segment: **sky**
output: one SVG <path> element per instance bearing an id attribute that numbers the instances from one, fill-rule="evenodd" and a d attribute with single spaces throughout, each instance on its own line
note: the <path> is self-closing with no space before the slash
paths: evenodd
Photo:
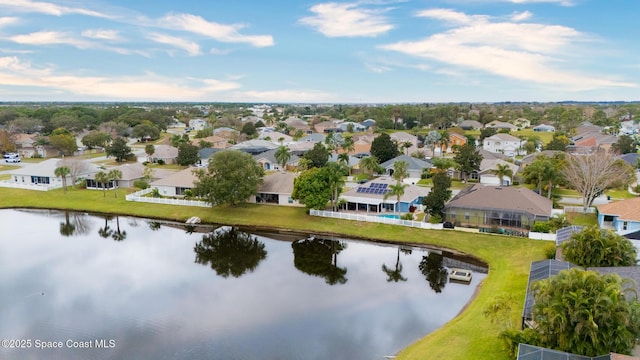
<path id="1" fill-rule="evenodd" d="M 155 101 L 282 103 L 418 103 L 532 101 L 640 101 L 640 0 L 367 0 L 360 1 L 252 0 L 220 1 L 184 0 L 122 1 L 0 0 L 0 101 Z"/>

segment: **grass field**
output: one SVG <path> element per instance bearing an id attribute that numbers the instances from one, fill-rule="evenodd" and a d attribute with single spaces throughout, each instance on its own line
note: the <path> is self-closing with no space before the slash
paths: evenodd
<path id="1" fill-rule="evenodd" d="M 490 322 L 482 314 L 489 302 L 496 296 L 510 294 L 515 298 L 512 323 L 518 324 L 523 305 L 530 262 L 543 259 L 546 242 L 505 236 L 447 231 L 427 230 L 389 225 L 307 216 L 303 208 L 262 205 L 246 205 L 234 207 L 199 208 L 127 202 L 124 198 L 126 191 L 121 189 L 116 199 L 113 189 L 104 196 L 102 191 L 71 189 L 65 194 L 62 189 L 46 192 L 11 189 L 2 189 L 2 208 L 45 208 L 115 214 L 182 221 L 194 216 L 201 217 L 202 222 L 300 231 L 395 243 L 436 246 L 472 255 L 489 264 L 489 274 L 480 286 L 476 298 L 454 319 L 435 332 L 426 336 L 399 353 L 398 359 L 497 360 L 509 359 L 498 338 L 499 327 Z"/>

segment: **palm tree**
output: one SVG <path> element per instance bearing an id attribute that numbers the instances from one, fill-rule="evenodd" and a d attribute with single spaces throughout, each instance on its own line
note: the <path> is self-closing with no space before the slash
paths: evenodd
<path id="1" fill-rule="evenodd" d="M 109 180 L 114 182 L 115 190 L 115 196 L 117 199 L 118 180 L 122 179 L 123 175 L 121 171 L 116 169 L 113 169 L 108 172 L 107 176 Z"/>
<path id="2" fill-rule="evenodd" d="M 331 203 L 332 211 L 336 211 L 337 209 L 336 203 L 337 201 L 343 186 L 344 186 L 344 176 L 348 173 L 347 169 L 345 165 L 341 163 L 332 162 L 325 165 L 328 172 L 329 187 L 331 191 Z"/>
<path id="3" fill-rule="evenodd" d="M 394 162 L 393 166 L 394 168 L 393 177 L 400 182 L 402 182 L 408 175 L 408 169 L 409 165 L 407 161 L 401 160 L 402 161 L 398 161 Z"/>
<path id="4" fill-rule="evenodd" d="M 405 150 L 405 154 L 408 155 L 408 149 L 412 147 L 413 145 L 414 144 L 410 141 L 406 141 L 402 143 L 402 148 Z"/>
<path id="5" fill-rule="evenodd" d="M 151 162 L 151 157 L 155 152 L 155 148 L 153 144 L 147 144 L 145 147 L 145 152 L 147 155 L 148 156 L 147 161 Z"/>
<path id="6" fill-rule="evenodd" d="M 368 157 L 364 157 L 359 161 L 359 165 L 361 169 L 365 170 L 372 176 L 373 174 L 380 166 L 378 159 L 374 156 L 366 156 Z"/>
<path id="7" fill-rule="evenodd" d="M 67 177 L 71 172 L 70 168 L 66 166 L 60 166 L 55 169 L 54 173 L 56 177 L 61 177 L 65 194 L 67 191 Z"/>
<path id="8" fill-rule="evenodd" d="M 402 274 L 403 267 L 399 260 L 400 251 L 400 247 L 398 247 L 397 257 L 395 265 L 395 268 L 390 268 L 385 265 L 387 264 L 382 264 L 382 271 L 387 274 L 387 281 L 392 282 L 407 281 L 407 278 L 403 277 Z"/>
<path id="9" fill-rule="evenodd" d="M 282 171 L 286 171 L 286 165 L 289 160 L 290 160 L 291 156 L 290 150 L 285 146 L 284 145 L 280 145 L 276 151 L 274 155 L 276 160 L 281 167 Z"/>
<path id="10" fill-rule="evenodd" d="M 398 181 L 397 183 L 389 186 L 389 191 L 384 195 L 383 200 L 387 200 L 388 197 L 392 196 L 396 196 L 397 201 L 395 205 L 394 206 L 394 211 L 397 211 L 399 214 L 400 208 L 400 199 L 402 195 L 404 195 L 406 187 L 408 187 L 409 186 Z"/>
<path id="11" fill-rule="evenodd" d="M 102 185 L 104 198 L 105 196 L 106 198 L 106 189 L 107 183 L 109 180 L 108 174 L 103 171 L 100 171 L 96 173 L 94 177 L 96 182 L 101 185 Z"/>
<path id="12" fill-rule="evenodd" d="M 505 183 L 503 179 L 505 176 L 510 178 L 511 179 L 513 175 L 513 171 L 511 169 L 508 164 L 497 164 L 495 169 L 492 172 L 498 177 L 500 182 L 499 186 L 501 186 Z"/>
<path id="13" fill-rule="evenodd" d="M 355 145 L 352 136 L 345 136 L 341 145 L 341 147 L 347 154 L 352 153 L 355 149 Z"/>
<path id="14" fill-rule="evenodd" d="M 441 136 L 440 142 L 441 146 L 444 146 L 444 149 L 441 149 L 441 156 L 444 156 L 444 154 L 449 146 L 450 142 L 450 135 L 448 131 L 447 130 L 443 130 L 440 132 Z"/>

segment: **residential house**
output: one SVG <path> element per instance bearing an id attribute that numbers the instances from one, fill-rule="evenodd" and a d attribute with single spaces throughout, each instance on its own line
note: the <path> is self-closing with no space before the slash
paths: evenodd
<path id="1" fill-rule="evenodd" d="M 172 146 L 166 145 L 155 145 L 155 149 L 153 154 L 149 158 L 149 162 L 157 163 L 161 161 L 167 164 L 173 164 L 177 162 L 178 153 L 178 149 Z"/>
<path id="2" fill-rule="evenodd" d="M 536 221 L 547 221 L 551 218 L 552 201 L 526 188 L 505 187 L 485 186 L 481 184 L 475 184 L 462 190 L 449 202 L 445 205 L 444 214 L 444 220 L 454 223 L 458 226 L 478 228 L 483 232 L 493 232 L 497 231 L 508 234 L 525 235 Z"/>
<path id="3" fill-rule="evenodd" d="M 304 156 L 305 153 L 310 150 L 313 149 L 315 142 L 303 142 L 299 141 L 292 144 L 288 145 L 289 151 L 290 149 L 291 154 L 294 154 L 300 157 Z"/>
<path id="4" fill-rule="evenodd" d="M 231 146 L 227 139 L 217 135 L 213 135 L 208 137 L 202 138 L 195 138 L 190 140 L 193 145 L 198 146 L 199 146 L 201 142 L 205 142 L 210 144 L 210 147 L 219 149 L 223 149 L 227 148 Z"/>
<path id="5" fill-rule="evenodd" d="M 271 131 L 273 132 L 269 132 L 261 133 L 258 138 L 262 140 L 268 141 L 278 145 L 286 145 L 290 144 L 294 142 L 293 137 L 287 134 L 275 131 Z"/>
<path id="6" fill-rule="evenodd" d="M 268 171 L 275 170 L 280 170 L 295 169 L 298 163 L 299 159 L 297 155 L 292 154 L 290 158 L 287 162 L 287 169 L 281 169 L 281 163 L 280 165 L 275 157 L 275 153 L 279 150 L 277 148 L 275 149 L 268 150 L 259 154 L 253 155 L 253 156 L 257 163 L 263 167 L 263 169 Z"/>
<path id="7" fill-rule="evenodd" d="M 346 121 L 339 124 L 338 123 L 338 128 L 343 132 L 362 132 L 367 130 L 367 127 L 359 123 L 354 122 L 350 121 Z M 348 130 L 351 128 L 351 131 Z"/>
<path id="8" fill-rule="evenodd" d="M 209 147 L 209 148 L 200 149 L 198 152 L 199 159 L 197 163 L 196 162 L 196 166 L 201 167 L 207 167 L 210 159 L 214 154 L 223 150 L 224 149 L 213 148 Z"/>
<path id="9" fill-rule="evenodd" d="M 241 122 L 244 124 L 249 123 L 255 124 L 260 121 L 261 122 L 264 124 L 265 123 L 263 118 L 253 115 L 249 115 L 251 116 L 246 116 L 241 118 Z"/>
<path id="10" fill-rule="evenodd" d="M 517 137 L 507 134 L 503 133 L 499 133 L 486 138 L 483 141 L 483 149 L 495 153 L 500 153 L 510 157 L 514 157 L 520 154 L 524 151 L 521 146 L 522 140 Z"/>
<path id="11" fill-rule="evenodd" d="M 495 120 L 485 125 L 485 128 L 494 128 L 498 130 L 507 130 L 510 132 L 519 130 L 518 129 L 518 127 L 512 124 Z"/>
<path id="12" fill-rule="evenodd" d="M 424 168 L 430 169 L 434 166 L 428 161 L 403 154 L 396 157 L 380 164 L 381 167 L 385 169 L 385 174 L 393 177 L 394 169 L 394 163 L 401 161 L 405 161 L 408 165 L 408 175 L 405 180 L 409 183 L 416 183 L 421 177 Z"/>
<path id="13" fill-rule="evenodd" d="M 536 152 L 532 153 L 524 156 L 519 162 L 519 165 L 523 168 L 529 165 L 534 162 L 537 158 L 541 156 L 545 156 L 549 158 L 552 158 L 558 154 L 564 153 L 563 151 L 553 150 L 542 150 L 544 151 Z M 518 163 L 518 161 L 515 162 Z"/>
<path id="14" fill-rule="evenodd" d="M 458 126 L 464 130 L 479 130 L 483 128 L 483 124 L 477 121 L 473 120 L 463 120 Z"/>
<path id="15" fill-rule="evenodd" d="M 534 300 L 534 294 L 532 290 L 532 284 L 540 280 L 544 280 L 556 275 L 562 271 L 577 267 L 577 266 L 567 261 L 553 260 L 539 260 L 531 263 L 527 287 L 527 291 L 525 297 L 525 301 L 522 318 L 522 328 L 528 327 L 532 327 Z"/>
<path id="16" fill-rule="evenodd" d="M 26 134 L 22 133 L 16 135 L 14 139 L 14 143 L 16 147 L 16 151 L 21 157 L 26 158 L 30 158 L 38 156 L 41 157 L 46 157 L 46 151 L 45 147 L 40 145 L 36 145 L 36 140 L 39 135 L 33 134 Z"/>
<path id="17" fill-rule="evenodd" d="M 322 133 L 312 133 L 300 139 L 299 142 L 309 142 L 314 143 L 319 142 L 324 143 L 325 139 L 326 139 L 326 135 Z"/>
<path id="18" fill-rule="evenodd" d="M 523 129 L 528 128 L 531 126 L 531 121 L 525 118 L 517 118 L 517 119 L 513 121 L 513 125 L 515 125 L 519 130 Z"/>
<path id="19" fill-rule="evenodd" d="M 629 153 L 627 154 L 623 154 L 618 156 L 619 159 L 621 159 L 631 166 L 635 168 L 637 167 L 638 163 L 638 159 L 640 159 L 640 154 L 636 153 Z"/>
<path id="20" fill-rule="evenodd" d="M 63 186 L 63 182 L 61 177 L 55 175 L 55 169 L 61 166 L 62 159 L 58 158 L 51 158 L 39 163 L 23 167 L 7 172 L 11 175 L 10 182 L 26 185 L 41 185 L 50 188 L 58 188 Z M 86 161 L 82 160 L 83 164 L 77 168 L 82 170 L 75 174 L 76 179 L 86 177 L 101 170 L 97 166 Z M 69 174 L 66 179 L 67 185 L 71 186 L 73 177 Z"/>
<path id="21" fill-rule="evenodd" d="M 242 151 L 254 155 L 262 153 L 266 151 L 278 148 L 278 145 L 270 141 L 263 140 L 259 139 L 254 139 L 252 140 L 248 140 L 229 147 L 229 149 Z"/>
<path id="22" fill-rule="evenodd" d="M 597 205 L 598 223 L 600 228 L 613 230 L 620 235 L 635 232 L 640 230 L 640 197 L 630 198 L 630 199 L 612 202 L 607 204 Z"/>
<path id="23" fill-rule="evenodd" d="M 237 141 L 239 137 L 240 133 L 239 131 L 229 127 L 221 127 L 213 130 L 213 134 L 229 140 L 229 142 L 233 143 Z"/>
<path id="24" fill-rule="evenodd" d="M 441 152 L 444 153 L 452 153 L 456 148 L 460 147 L 465 144 L 466 144 L 467 140 L 467 138 L 463 135 L 456 133 L 452 132 L 450 133 L 449 134 L 449 142 L 448 144 L 442 143 L 441 148 Z"/>
<path id="25" fill-rule="evenodd" d="M 582 132 L 571 138 L 572 144 L 567 147 L 566 152 L 574 154 L 589 154 L 601 151 L 610 151 L 612 144 L 616 143 L 618 139 L 616 136 L 611 135 L 600 132 L 586 131 L 588 132 Z"/>
<path id="26" fill-rule="evenodd" d="M 341 131 L 334 121 L 323 121 L 314 125 L 314 129 L 319 133 L 326 133 L 341 132 Z"/>
<path id="27" fill-rule="evenodd" d="M 376 125 L 376 121 L 373 119 L 367 119 L 363 121 L 362 124 L 364 126 L 368 129 Z"/>
<path id="28" fill-rule="evenodd" d="M 206 120 L 199 118 L 195 119 L 193 119 L 189 120 L 189 127 L 193 130 L 199 131 L 200 130 L 204 130 L 205 128 L 210 126 L 209 122 Z"/>
<path id="29" fill-rule="evenodd" d="M 250 197 L 249 202 L 253 203 L 268 204 L 291 206 L 302 206 L 297 200 L 292 199 L 291 195 L 293 191 L 296 174 L 292 172 L 275 172 L 265 176 L 258 190 L 258 194 Z"/>
<path id="30" fill-rule="evenodd" d="M 190 190 L 195 187 L 194 183 L 197 179 L 193 168 L 188 168 L 177 172 L 176 172 L 166 177 L 150 183 L 150 187 L 158 190 L 159 194 L 163 196 L 173 197 L 174 196 L 184 196 L 186 190 Z"/>
<path id="31" fill-rule="evenodd" d="M 551 125 L 545 124 L 540 124 L 534 127 L 533 126 L 533 131 L 536 132 L 555 132 L 555 127 Z"/>
<path id="32" fill-rule="evenodd" d="M 409 212 L 421 206 L 422 200 L 429 192 L 428 188 L 413 185 L 409 185 L 404 189 L 404 193 L 398 202 L 397 196 L 390 196 L 384 199 L 385 195 L 390 191 L 390 186 L 396 184 L 396 180 L 387 176 L 383 176 L 360 185 L 347 191 L 340 196 L 340 200 L 344 200 L 344 204 L 340 207 L 346 210 L 373 213 L 398 212 Z"/>
<path id="33" fill-rule="evenodd" d="M 406 132 L 398 131 L 400 132 L 395 132 L 390 135 L 391 140 L 396 142 L 400 151 L 405 154 L 412 154 L 418 150 L 418 140 L 417 136 L 411 134 Z M 410 142 L 411 146 L 406 149 L 404 146 L 405 143 L 409 144 Z"/>
<path id="34" fill-rule="evenodd" d="M 313 132 L 312 128 L 311 127 L 307 121 L 300 119 L 296 117 L 289 117 L 284 121 L 287 125 L 289 127 L 294 128 L 293 133 L 298 132 L 296 131 L 300 130 L 306 135 L 312 134 Z"/>
<path id="35" fill-rule="evenodd" d="M 115 186 L 122 188 L 133 188 L 135 181 L 143 179 L 145 175 L 145 171 L 146 167 L 142 164 L 137 162 L 135 163 L 130 163 L 124 164 L 107 169 L 102 171 L 107 172 L 111 170 L 117 170 L 121 172 L 122 176 L 121 178 L 115 181 L 111 181 L 107 186 L 107 188 L 112 188 Z M 100 184 L 95 181 L 95 173 L 85 176 L 86 189 L 103 189 L 103 184 Z"/>
<path id="36" fill-rule="evenodd" d="M 499 159 L 483 159 L 480 165 L 480 169 L 478 173 L 478 177 L 481 184 L 489 185 L 502 186 L 509 186 L 512 184 L 514 176 L 518 171 L 519 167 L 512 163 Z M 501 181 L 496 173 L 497 167 L 499 165 L 504 165 L 508 166 L 512 173 L 512 176 L 504 176 Z"/>

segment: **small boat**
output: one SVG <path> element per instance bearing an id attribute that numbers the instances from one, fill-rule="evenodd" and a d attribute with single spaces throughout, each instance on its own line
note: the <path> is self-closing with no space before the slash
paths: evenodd
<path id="1" fill-rule="evenodd" d="M 185 222 L 188 224 L 197 224 L 201 223 L 201 219 L 198 217 L 195 216 L 190 218 Z"/>
<path id="2" fill-rule="evenodd" d="M 472 273 L 470 270 L 455 268 L 451 268 L 449 274 L 449 279 L 451 280 L 463 282 L 470 282 L 472 279 Z"/>

